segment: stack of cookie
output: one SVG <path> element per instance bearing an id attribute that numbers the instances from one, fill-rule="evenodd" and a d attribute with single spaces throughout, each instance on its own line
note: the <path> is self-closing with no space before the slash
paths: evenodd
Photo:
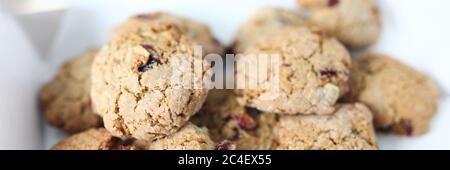
<path id="1" fill-rule="evenodd" d="M 430 122 L 438 107 L 439 91 L 434 82 L 425 75 L 402 63 L 383 54 L 367 53 L 351 58 L 350 51 L 363 49 L 375 43 L 381 31 L 380 17 L 373 0 L 298 0 L 300 8 L 308 14 L 304 17 L 293 11 L 271 7 L 259 9 L 239 30 L 230 49 L 243 56 L 237 60 L 246 59 L 257 61 L 258 54 L 276 54 L 280 56 L 279 81 L 276 94 L 268 88 L 244 88 L 232 90 L 197 88 L 180 88 L 170 82 L 175 70 L 192 70 L 176 76 L 194 75 L 194 70 L 184 69 L 185 65 L 176 65 L 177 60 L 189 59 L 188 68 L 196 61 L 194 45 L 202 45 L 204 54 L 214 53 L 223 55 L 224 49 L 215 39 L 206 25 L 182 17 L 164 13 L 151 13 L 132 17 L 112 31 L 108 44 L 102 50 L 94 50 L 66 64 L 57 76 L 42 89 L 41 101 L 48 123 L 73 135 L 56 144 L 52 149 L 132 149 L 239 149 L 250 150 L 293 149 L 379 149 L 374 130 L 390 131 L 409 136 L 425 134 L 428 130 Z M 238 69 L 233 76 L 242 77 L 264 84 L 269 84 L 269 79 L 261 80 L 257 75 Z M 202 77 L 193 78 L 193 82 L 201 81 L 208 73 L 201 72 Z M 176 53 L 184 54 L 182 58 L 177 58 Z M 273 70 L 257 70 L 264 73 Z"/>
<path id="2" fill-rule="evenodd" d="M 211 139 L 207 129 L 203 127 L 199 127 L 189 122 L 190 117 L 200 110 L 208 94 L 209 89 L 190 89 L 177 87 L 171 81 L 174 75 L 173 70 L 191 70 L 192 72 L 183 72 L 182 76 L 193 73 L 194 70 L 181 68 L 187 65 L 176 65 L 177 60 L 191 62 L 188 67 L 197 60 L 194 55 L 194 45 L 201 45 L 205 53 L 223 53 L 223 48 L 215 39 L 206 25 L 178 16 L 166 13 L 150 13 L 132 17 L 112 31 L 108 44 L 102 50 L 94 50 L 82 57 L 74 59 L 61 69 L 61 73 L 53 80 L 44 87 L 41 97 L 42 106 L 50 124 L 74 135 L 67 138 L 55 145 L 52 149 L 203 149 L 215 149 L 216 145 Z M 201 81 L 205 72 L 198 79 L 192 81 Z M 172 54 L 183 54 L 182 58 Z"/>

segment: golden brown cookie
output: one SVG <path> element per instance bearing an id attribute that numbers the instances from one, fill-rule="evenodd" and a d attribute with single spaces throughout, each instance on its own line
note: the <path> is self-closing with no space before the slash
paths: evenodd
<path id="1" fill-rule="evenodd" d="M 85 131 L 81 133 L 75 134 L 62 140 L 51 148 L 53 150 L 133 150 L 137 148 L 127 144 L 119 138 L 112 136 L 106 129 L 100 128 L 98 129 L 92 129 Z"/>
<path id="2" fill-rule="evenodd" d="M 106 127 L 113 135 L 123 137 L 132 137 L 142 140 L 155 140 L 173 134 L 186 124 L 190 117 L 200 109 L 209 91 L 200 85 L 197 89 L 192 82 L 201 82 L 205 73 L 204 69 L 196 75 L 191 67 L 194 62 L 201 61 L 202 57 L 194 57 L 193 41 L 181 31 L 176 25 L 168 24 L 160 24 L 129 32 L 114 40 L 110 41 L 108 45 L 102 49 L 94 62 L 92 73 L 93 86 L 91 92 L 95 110 L 102 116 Z M 191 82 L 184 82 L 187 78 Z"/>
<path id="3" fill-rule="evenodd" d="M 274 124 L 276 115 L 272 114 L 264 114 L 257 110 L 252 108 L 248 108 L 238 105 L 235 95 L 233 94 L 231 90 L 215 90 L 211 90 L 211 91 L 204 105 L 197 115 L 192 118 L 191 121 L 200 126 L 205 126 L 208 128 L 213 140 L 219 143 L 218 149 L 230 149 L 230 143 L 235 144 L 235 146 L 231 146 L 231 149 L 248 150 L 253 150 L 270 149 L 273 141 L 272 138 L 271 128 Z"/>
<path id="4" fill-rule="evenodd" d="M 342 42 L 349 47 L 354 48 L 363 48 L 375 43 L 380 35 L 381 29 L 381 22 L 380 15 L 377 8 L 372 0 L 298 0 L 299 4 L 302 8 L 308 9 L 310 13 L 308 20 L 311 25 L 317 26 L 323 29 L 328 33 L 337 37 Z"/>
<path id="5" fill-rule="evenodd" d="M 142 14 L 135 16 L 131 17 L 126 21 L 115 28 L 111 34 L 111 39 L 121 38 L 120 37 L 130 31 L 136 30 L 148 27 L 150 27 L 155 24 L 171 24 L 175 25 L 183 32 L 197 43 L 202 46 L 205 55 L 211 53 L 215 53 L 221 55 L 224 49 L 223 48 L 213 35 L 209 27 L 205 24 L 186 18 L 172 14 L 163 12 L 156 12 L 152 13 Z"/>
<path id="6" fill-rule="evenodd" d="M 90 96 L 91 81 L 90 76 L 91 66 L 96 54 L 97 54 L 98 50 L 91 50 L 81 56 L 74 59 L 65 64 L 59 71 L 59 73 L 49 82 L 42 89 L 40 96 L 40 102 L 46 117 L 49 124 L 57 128 L 65 131 L 69 133 L 77 133 L 88 129 L 102 126 L 102 121 L 100 117 L 93 112 Z"/>
<path id="7" fill-rule="evenodd" d="M 236 35 L 235 40 L 233 44 L 233 50 L 237 53 L 243 53 L 249 47 L 253 45 L 263 37 L 268 34 L 275 31 L 288 26 L 298 26 L 305 25 L 306 23 L 305 19 L 301 16 L 292 11 L 276 7 L 264 7 L 259 9 L 251 16 L 249 20 L 244 23 L 239 29 Z"/>
<path id="8" fill-rule="evenodd" d="M 260 41 L 255 45 L 247 49 L 243 57 L 238 58 L 237 62 L 246 63 L 263 63 L 257 60 L 263 61 L 261 56 L 267 55 L 268 56 L 272 55 L 274 59 L 278 59 L 279 65 L 269 66 L 262 64 L 257 65 L 257 69 L 252 72 L 247 69 L 237 69 L 237 77 L 244 77 L 246 82 L 238 79 L 237 83 L 242 85 L 254 82 L 258 83 L 256 87 L 244 86 L 246 87 L 237 87 L 237 93 L 239 104 L 253 107 L 266 112 L 271 112 L 285 114 L 331 114 L 334 110 L 334 105 L 340 96 L 342 96 L 348 90 L 347 83 L 351 62 L 349 53 L 342 44 L 335 39 L 326 35 L 319 30 L 312 30 L 307 27 L 287 27 L 273 33 Z M 278 79 L 274 76 L 270 76 L 261 80 L 260 75 L 267 75 L 277 69 L 279 70 Z"/>
<path id="9" fill-rule="evenodd" d="M 374 123 L 377 128 L 385 130 L 390 129 L 398 133 L 408 135 L 417 135 L 422 134 L 428 131 L 430 122 L 437 110 L 440 93 L 435 83 L 422 73 L 394 59 L 385 55 L 373 53 L 369 53 L 361 56 L 353 60 L 354 65 L 351 74 L 350 86 L 351 91 L 346 97 L 346 101 L 359 101 L 367 104 L 373 110 L 375 119 Z"/>
<path id="10" fill-rule="evenodd" d="M 241 150 L 268 150 L 272 149 L 289 150 L 322 150 L 349 149 L 353 150 L 358 149 L 378 149 L 378 144 L 375 135 L 372 120 L 372 114 L 366 106 L 358 103 L 354 104 L 340 104 L 336 106 L 336 111 L 331 115 L 291 115 L 277 114 L 262 112 L 252 108 L 248 108 L 238 105 L 233 94 L 229 91 L 225 90 L 212 90 L 205 103 L 201 111 L 191 119 L 195 124 L 208 127 L 213 138 L 216 142 L 225 141 L 223 145 L 232 143 L 236 145 L 236 149 Z"/>
<path id="11" fill-rule="evenodd" d="M 290 116 L 286 115 L 280 117 L 278 123 L 273 127 L 276 143 L 274 149 L 287 150 L 366 150 L 378 149 L 378 144 L 376 140 L 375 134 L 372 122 L 372 115 L 370 111 L 365 105 L 356 103 L 357 104 L 350 104 L 338 105 L 336 111 L 333 115 L 300 115 Z"/>
<path id="12" fill-rule="evenodd" d="M 188 123 L 182 128 L 177 132 L 161 139 L 156 140 L 151 142 L 145 141 L 138 141 L 134 142 L 134 145 L 138 146 L 139 149 L 148 150 L 211 150 L 215 149 L 216 145 L 212 140 L 206 128 L 200 128 L 195 125 L 191 123 Z"/>

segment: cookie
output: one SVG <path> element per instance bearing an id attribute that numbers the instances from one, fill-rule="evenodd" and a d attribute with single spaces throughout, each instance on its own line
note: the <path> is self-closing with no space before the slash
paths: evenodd
<path id="1" fill-rule="evenodd" d="M 259 40 L 266 35 L 272 32 L 285 27 L 290 26 L 298 26 L 305 25 L 306 23 L 305 19 L 299 15 L 292 11 L 285 9 L 274 7 L 264 7 L 259 9 L 251 16 L 249 20 L 244 23 L 239 29 L 232 47 L 236 53 L 242 53 L 249 47 L 255 44 Z"/>
<path id="2" fill-rule="evenodd" d="M 91 50 L 67 63 L 61 68 L 56 76 L 42 88 L 40 96 L 40 102 L 46 118 L 50 125 L 70 133 L 77 133 L 88 129 L 102 126 L 102 121 L 100 117 L 93 112 L 91 104 L 90 94 L 91 82 L 90 78 L 91 74 L 90 72 L 92 63 L 98 50 Z"/>
<path id="3" fill-rule="evenodd" d="M 293 115 L 277 114 L 259 111 L 255 109 L 241 106 L 237 103 L 235 97 L 230 91 L 224 90 L 212 90 L 200 112 L 190 120 L 196 124 L 208 127 L 212 136 L 215 141 L 229 141 L 236 144 L 236 149 L 241 150 L 256 150 L 260 149 L 265 150 L 275 149 L 286 150 L 313 149 L 377 149 L 378 145 L 375 135 L 372 120 L 372 114 L 366 106 L 358 103 L 354 104 L 340 104 L 336 106 L 337 110 L 331 115 Z"/>
<path id="4" fill-rule="evenodd" d="M 153 13 L 142 14 L 135 16 L 131 17 L 126 21 L 118 26 L 112 31 L 111 35 L 111 39 L 115 39 L 130 31 L 135 30 L 142 29 L 157 24 L 171 24 L 175 25 L 188 36 L 200 45 L 202 46 L 205 55 L 212 53 L 218 54 L 222 54 L 224 50 L 222 46 L 214 36 L 209 27 L 205 24 L 186 18 L 172 14 L 163 12 L 155 12 Z"/>
<path id="5" fill-rule="evenodd" d="M 150 142 L 143 141 L 139 141 L 135 142 L 135 145 L 144 150 L 212 150 L 216 147 L 214 142 L 212 141 L 206 128 L 200 128 L 191 123 L 189 123 L 186 125 L 177 132 L 167 137 Z"/>
<path id="6" fill-rule="evenodd" d="M 428 131 L 430 122 L 437 110 L 440 93 L 435 83 L 422 73 L 388 56 L 381 54 L 372 53 L 370 54 L 365 54 L 353 60 L 354 66 L 351 73 L 350 83 L 351 91 L 344 99 L 348 101 L 359 101 L 368 105 L 374 113 L 374 124 L 379 129 L 386 130 L 390 129 L 398 133 L 408 135 L 417 135 L 422 134 Z"/>
<path id="7" fill-rule="evenodd" d="M 247 50 L 243 56 L 238 58 L 236 62 L 247 63 L 263 63 L 257 60 L 264 59 L 263 55 L 269 55 L 276 56 L 270 58 L 278 59 L 279 65 L 269 66 L 262 64 L 257 65 L 257 70 L 253 69 L 253 72 L 246 69 L 237 69 L 238 85 L 236 90 L 239 104 L 251 107 L 267 112 L 287 114 L 331 114 L 334 110 L 334 105 L 340 96 L 342 96 L 348 89 L 348 83 L 349 71 L 351 64 L 351 60 L 348 52 L 343 45 L 333 38 L 328 36 L 319 30 L 312 30 L 306 27 L 287 27 L 271 34 Z M 277 79 L 275 75 L 263 80 L 259 76 L 272 72 L 278 69 L 280 73 L 272 73 L 280 76 Z M 243 87 L 244 83 L 250 83 L 257 82 L 257 86 L 253 87 L 247 86 Z M 239 77 L 245 77 L 245 82 L 239 79 Z"/>
<path id="8" fill-rule="evenodd" d="M 350 104 L 338 105 L 336 112 L 332 115 L 297 115 L 293 116 L 289 115 L 281 116 L 273 129 L 277 145 L 273 149 L 284 150 L 367 150 L 378 149 L 378 147 L 372 122 L 372 115 L 370 111 L 365 105 L 356 103 L 358 104 Z"/>
<path id="9" fill-rule="evenodd" d="M 311 12 L 308 17 L 308 23 L 312 25 L 317 26 L 325 30 L 326 32 L 335 36 L 346 45 L 351 48 L 362 48 L 370 46 L 376 42 L 381 32 L 381 19 L 378 9 L 372 0 L 298 0 L 299 5 L 303 8 L 307 9 Z"/>
<path id="10" fill-rule="evenodd" d="M 106 129 L 102 128 L 96 129 L 91 129 L 78 134 L 75 134 L 62 140 L 51 148 L 53 150 L 134 150 L 137 148 L 127 144 L 119 138 L 112 136 Z"/>
<path id="11" fill-rule="evenodd" d="M 191 69 L 193 62 L 202 61 L 201 57 L 194 56 L 194 42 L 175 25 L 169 24 L 160 24 L 128 32 L 110 43 L 100 51 L 93 64 L 92 75 L 93 86 L 91 94 L 95 109 L 103 118 L 105 126 L 114 136 L 125 137 L 133 137 L 139 139 L 152 141 L 172 134 L 178 131 L 188 120 L 193 115 L 200 109 L 207 95 L 208 90 L 201 87 L 187 86 L 192 82 L 202 82 L 205 71 L 195 72 Z M 187 79 L 191 81 L 186 83 L 182 81 Z"/>
<path id="12" fill-rule="evenodd" d="M 261 150 L 270 149 L 272 146 L 272 138 L 271 127 L 273 126 L 276 116 L 273 114 L 264 114 L 257 110 L 252 108 L 247 108 L 238 104 L 235 95 L 229 90 L 219 90 L 215 89 L 210 92 L 204 105 L 197 115 L 190 120 L 199 126 L 205 126 L 208 128 L 213 140 L 219 143 L 218 148 L 220 150 L 236 149 L 241 150 Z M 234 147 L 229 145 L 234 144 Z"/>

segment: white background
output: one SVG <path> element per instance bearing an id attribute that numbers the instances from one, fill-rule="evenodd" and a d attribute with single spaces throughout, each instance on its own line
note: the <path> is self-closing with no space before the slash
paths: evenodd
<path id="1" fill-rule="evenodd" d="M 62 134 L 46 126 L 37 108 L 36 97 L 42 84 L 53 75 L 61 64 L 70 57 L 75 56 L 92 47 L 100 47 L 106 42 L 108 34 L 112 27 L 134 14 L 152 11 L 166 11 L 192 18 L 210 25 L 215 35 L 225 44 L 230 43 L 238 26 L 259 7 L 267 5 L 274 5 L 298 10 L 294 0 L 129 0 L 125 1 L 113 0 L 78 0 L 58 1 L 54 2 L 66 4 L 68 8 L 52 20 L 60 17 L 61 21 L 56 30 L 46 34 L 45 32 L 53 21 L 46 24 L 41 22 L 33 23 L 28 20 L 23 24 L 21 17 L 12 15 L 4 10 L 0 12 L 0 149 L 42 149 L 49 148 Z M 444 96 L 441 103 L 439 112 L 433 121 L 430 133 L 423 136 L 412 138 L 401 137 L 393 135 L 379 135 L 380 144 L 382 149 L 450 149 L 450 126 L 448 122 L 450 118 L 450 100 L 446 97 L 450 88 L 450 60 L 448 54 L 450 35 L 450 9 L 450 1 L 446 0 L 377 0 L 383 15 L 383 33 L 378 43 L 369 50 L 389 54 L 418 69 L 428 74 L 437 81 L 443 90 Z M 33 45 L 32 34 L 44 35 L 51 43 L 47 45 L 43 41 L 37 45 Z M 45 50 L 39 49 L 47 46 L 51 48 Z"/>

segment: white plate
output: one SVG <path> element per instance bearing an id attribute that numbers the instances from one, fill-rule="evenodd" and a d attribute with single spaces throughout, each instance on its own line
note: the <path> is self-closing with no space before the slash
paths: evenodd
<path id="1" fill-rule="evenodd" d="M 295 0 L 188 0 L 130 0 L 126 1 L 112 0 L 67 0 L 69 7 L 64 16 L 59 31 L 55 33 L 55 38 L 44 63 L 39 66 L 46 72 L 43 76 L 30 73 L 26 75 L 33 87 L 38 87 L 45 80 L 55 73 L 59 66 L 70 57 L 75 56 L 92 47 L 100 47 L 106 42 L 109 31 L 116 25 L 131 15 L 143 12 L 156 11 L 166 11 L 192 18 L 210 25 L 215 35 L 225 44 L 230 43 L 237 28 L 259 7 L 269 5 L 274 5 L 297 10 Z M 445 92 L 450 91 L 450 77 L 449 57 L 447 56 L 450 25 L 448 21 L 450 1 L 442 0 L 378 0 L 383 16 L 383 32 L 379 42 L 371 50 L 392 55 L 426 73 L 437 80 Z M 392 135 L 378 135 L 382 149 L 450 149 L 450 125 L 445 121 L 450 120 L 450 100 L 443 99 L 438 115 L 434 119 L 430 133 L 420 137 L 409 138 Z M 45 125 L 40 133 L 44 133 L 44 145 L 24 143 L 17 144 L 12 148 L 30 148 L 39 149 L 48 148 L 57 141 L 63 134 Z M 8 110 L 0 109 L 0 120 L 4 120 L 14 112 L 27 112 L 22 114 L 32 114 L 29 119 L 35 121 L 42 121 L 33 114 L 40 114 L 37 110 L 32 113 L 22 108 L 30 108 L 30 101 L 22 100 L 26 103 L 8 106 Z M 35 129 L 35 126 L 22 126 L 23 122 L 15 127 L 16 136 L 28 136 L 33 133 L 30 129 Z M 8 38 L 0 40 L 0 45 L 4 44 L 12 46 L 22 45 L 28 42 L 16 42 L 12 45 Z M 6 80 L 2 79 L 4 73 L 0 73 L 2 82 L 20 82 L 18 77 L 6 76 Z M 4 100 L 22 97 L 11 95 L 0 95 L 1 107 L 5 104 Z M 8 47 L 0 48 L 2 55 L 2 65 L 9 65 L 3 55 Z M 31 60 L 23 58 L 17 60 L 16 65 L 31 62 Z M 10 118 L 10 122 L 25 121 L 21 116 Z M 25 55 L 26 51 L 8 51 L 11 53 Z M 0 148 L 6 148 L 11 145 L 0 143 Z M 37 93 L 37 88 L 31 89 L 33 95 Z M 39 79 L 38 83 L 32 81 L 32 77 Z M 3 25 L 4 19 L 0 15 L 0 21 Z M 18 137 L 13 139 L 21 140 L 26 139 Z M 24 86 L 15 86 L 20 90 Z M 3 37 L 2 32 L 0 27 L 0 36 Z M 9 137 L 2 135 L 1 139 Z M 34 51 L 33 56 L 38 57 Z M 10 32 L 4 32 L 5 36 Z M 6 131 L 0 128 L 0 132 Z M 16 39 L 10 35 L 11 39 Z"/>

